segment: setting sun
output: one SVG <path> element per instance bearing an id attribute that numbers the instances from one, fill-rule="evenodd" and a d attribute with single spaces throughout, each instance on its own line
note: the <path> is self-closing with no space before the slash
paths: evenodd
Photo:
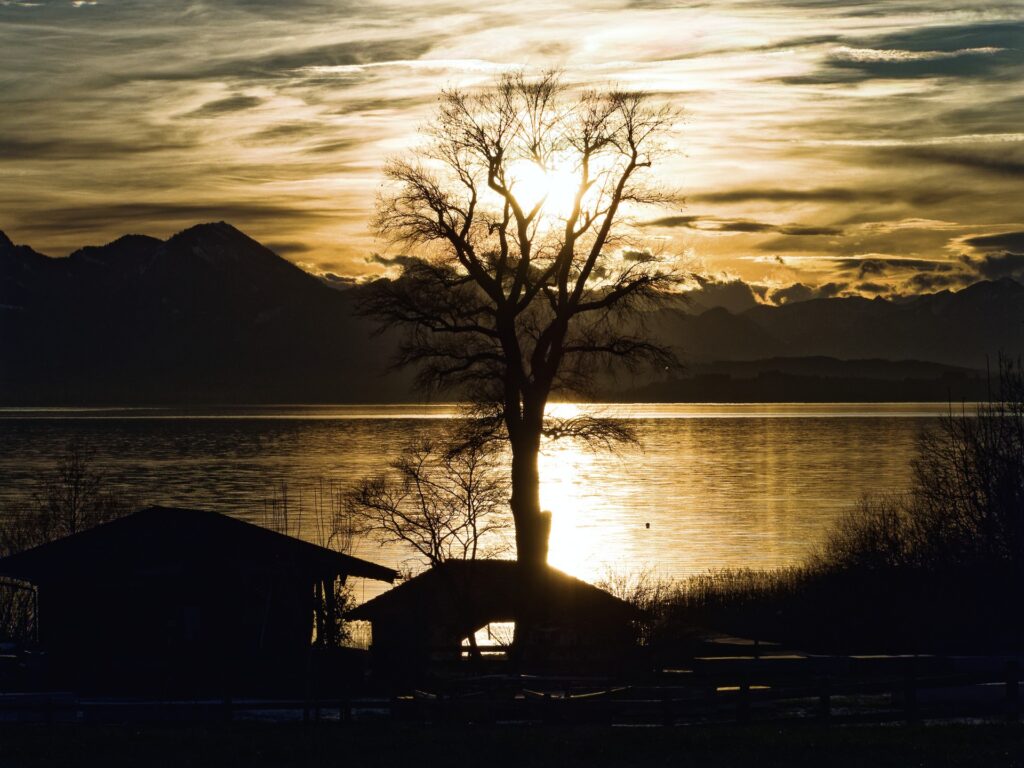
<path id="1" fill-rule="evenodd" d="M 526 209 L 531 209 L 539 203 L 543 203 L 542 209 L 547 218 L 563 218 L 571 213 L 579 187 L 579 176 L 568 161 L 545 168 L 533 161 L 520 161 L 509 165 L 509 171 L 513 181 L 513 191 L 519 203 Z"/>

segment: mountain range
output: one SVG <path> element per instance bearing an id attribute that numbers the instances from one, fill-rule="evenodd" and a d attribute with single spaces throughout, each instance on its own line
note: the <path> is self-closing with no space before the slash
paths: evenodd
<path id="1" fill-rule="evenodd" d="M 958 291 L 945 291 L 897 300 L 855 297 L 822 298 L 776 306 L 759 305 L 733 315 L 721 306 L 697 313 L 676 310 L 665 312 L 656 324 L 661 337 L 681 347 L 690 361 L 741 360 L 780 356 L 829 356 L 845 359 L 878 358 L 892 360 L 914 359 L 981 369 L 1001 351 L 1017 355 L 1024 347 L 1024 286 L 1009 278 L 979 282 Z"/>
<path id="2" fill-rule="evenodd" d="M 205 402 L 371 402 L 409 399 L 410 377 L 405 374 L 386 374 L 389 344 L 374 336 L 374 326 L 353 312 L 354 294 L 331 288 L 226 223 L 197 225 L 164 241 L 130 234 L 104 246 L 83 248 L 64 258 L 49 258 L 0 236 L 0 402 L 45 404 Z"/>
<path id="3" fill-rule="evenodd" d="M 83 248 L 61 259 L 45 256 L 0 234 L 0 405 L 38 405 L 120 403 L 396 402 L 423 399 L 413 386 L 412 372 L 388 369 L 398 337 L 355 312 L 362 286 L 342 289 L 306 272 L 224 222 L 194 226 L 166 240 L 129 234 L 103 246 Z M 807 381 L 845 380 L 854 382 L 841 391 L 857 394 L 857 381 L 883 399 L 887 389 L 866 382 L 970 379 L 1000 352 L 1016 355 L 1024 349 L 1024 287 L 1009 278 L 897 301 L 856 298 L 817 299 L 780 306 L 760 305 L 735 314 L 722 307 L 696 307 L 679 300 L 650 313 L 647 325 L 656 337 L 675 348 L 691 369 L 690 378 L 704 377 L 704 384 L 743 378 L 750 393 L 749 382 L 773 373 Z M 622 381 L 607 397 L 680 398 L 687 392 L 675 379 Z"/>

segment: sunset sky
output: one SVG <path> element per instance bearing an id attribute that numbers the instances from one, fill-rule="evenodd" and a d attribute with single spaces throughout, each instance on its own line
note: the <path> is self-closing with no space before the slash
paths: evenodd
<path id="1" fill-rule="evenodd" d="M 659 176 L 683 195 L 677 207 L 649 211 L 644 231 L 695 264 L 717 284 L 751 285 L 761 300 L 782 302 L 816 295 L 914 293 L 1024 272 L 1024 3 L 887 1 L 539 2 L 492 3 L 223 0 L 192 2 L 129 0 L 0 2 L 0 227 L 14 240 L 55 256 L 132 231 L 164 237 L 197 222 L 225 219 L 310 271 L 358 278 L 381 270 L 370 254 L 382 249 L 367 227 L 385 158 L 412 145 L 442 86 L 483 84 L 502 69 L 560 67 L 569 82 L 646 89 L 684 110 Z"/>

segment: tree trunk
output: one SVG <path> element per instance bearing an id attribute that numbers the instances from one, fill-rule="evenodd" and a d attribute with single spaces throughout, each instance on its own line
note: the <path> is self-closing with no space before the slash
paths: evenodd
<path id="1" fill-rule="evenodd" d="M 512 489 L 510 502 L 515 528 L 517 562 L 530 569 L 538 571 L 547 563 L 550 515 L 540 509 L 538 460 L 539 452 L 539 433 L 513 442 L 511 471 Z"/>
<path id="2" fill-rule="evenodd" d="M 516 624 L 511 657 L 514 668 L 521 668 L 524 663 L 529 663 L 531 638 L 544 613 L 544 600 L 542 576 L 547 562 L 550 527 L 550 514 L 540 509 L 538 458 L 539 454 L 540 428 L 534 434 L 512 442 L 512 492 L 510 501 L 515 527 L 517 563 L 520 572 L 518 593 L 520 600 L 516 614 Z"/>

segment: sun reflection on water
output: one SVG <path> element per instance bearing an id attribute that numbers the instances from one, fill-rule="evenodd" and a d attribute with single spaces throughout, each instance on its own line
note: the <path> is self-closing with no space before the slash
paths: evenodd
<path id="1" fill-rule="evenodd" d="M 552 512 L 552 525 L 548 560 L 551 565 L 583 578 L 591 579 L 597 576 L 597 565 L 592 559 L 600 544 L 601 533 L 588 519 L 586 478 L 593 471 L 596 457 L 593 451 L 573 442 L 550 444 L 542 453 L 539 461 L 541 505 L 544 509 Z"/>
<path id="2" fill-rule="evenodd" d="M 767 568 L 795 564 L 815 545 L 828 525 L 866 493 L 897 492 L 909 481 L 909 462 L 919 430 L 947 411 L 945 404 L 639 404 L 601 407 L 602 414 L 630 419 L 643 443 L 643 450 L 625 445 L 617 455 L 565 440 L 545 443 L 539 462 L 542 506 L 553 514 L 549 562 L 564 571 L 588 580 L 603 578 L 610 570 L 629 575 L 650 569 L 656 575 L 679 578 L 714 567 Z M 0 477 L 0 506 L 31 498 L 38 475 L 48 471 L 70 437 L 86 439 L 96 452 L 96 462 L 117 486 L 149 502 L 216 510 L 258 522 L 275 488 L 286 482 L 294 499 L 308 510 L 311 490 L 323 480 L 340 488 L 379 471 L 411 441 L 438 435 L 458 409 L 441 406 L 317 406 L 188 411 L 53 412 L 24 409 L 0 415 Z M 356 544 L 352 554 L 393 567 L 408 563 L 412 552 L 367 537 Z M 593 407 L 554 402 L 548 411 L 551 417 L 572 418 L 593 412 Z M 297 535 L 308 536 L 314 525 L 299 514 Z M 500 556 L 513 556 L 510 546 Z"/>

